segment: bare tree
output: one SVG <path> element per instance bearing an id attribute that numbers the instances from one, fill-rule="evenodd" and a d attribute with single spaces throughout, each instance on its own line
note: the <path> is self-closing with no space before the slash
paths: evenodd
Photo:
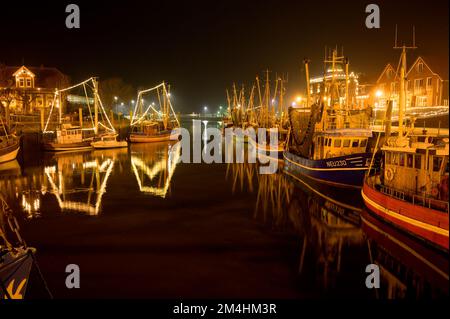
<path id="1" fill-rule="evenodd" d="M 135 90 L 131 85 L 127 84 L 120 78 L 114 77 L 116 78 L 110 78 L 99 82 L 99 93 L 106 109 L 113 110 L 116 102 L 114 97 L 118 97 L 118 103 L 123 102 L 127 103 L 133 99 L 135 95 Z"/>

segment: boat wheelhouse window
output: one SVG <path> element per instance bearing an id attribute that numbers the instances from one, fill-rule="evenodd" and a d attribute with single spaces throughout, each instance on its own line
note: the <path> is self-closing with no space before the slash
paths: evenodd
<path id="1" fill-rule="evenodd" d="M 421 156 L 420 154 L 416 154 L 415 156 L 414 154 L 414 167 L 417 169 L 421 169 Z"/>
<path id="2" fill-rule="evenodd" d="M 339 139 L 335 139 L 334 142 L 334 147 L 341 147 L 341 139 L 337 138 Z"/>
<path id="3" fill-rule="evenodd" d="M 404 166 L 405 164 L 405 155 L 407 154 L 401 153 L 399 155 L 399 164 L 400 166 Z"/>
<path id="4" fill-rule="evenodd" d="M 360 147 L 366 147 L 367 143 L 367 139 L 362 139 L 360 145 Z"/>
<path id="5" fill-rule="evenodd" d="M 392 155 L 392 164 L 394 165 L 398 165 L 398 155 L 400 154 L 393 152 Z"/>
<path id="6" fill-rule="evenodd" d="M 440 169 L 442 162 L 442 157 L 440 157 L 434 156 L 433 159 L 433 170 L 434 172 L 438 172 Z"/>
<path id="7" fill-rule="evenodd" d="M 349 147 L 350 145 L 350 140 L 348 139 L 344 139 L 343 143 L 343 147 Z"/>
<path id="8" fill-rule="evenodd" d="M 391 164 L 391 153 L 389 152 L 385 152 L 385 164 Z"/>
<path id="9" fill-rule="evenodd" d="M 407 154 L 407 167 L 412 168 L 413 166 L 413 154 Z"/>
<path id="10" fill-rule="evenodd" d="M 324 144 L 322 145 L 327 146 L 328 142 L 328 138 L 324 138 Z"/>
<path id="11" fill-rule="evenodd" d="M 353 147 L 355 148 L 359 146 L 359 140 L 353 140 L 352 144 L 352 148 Z"/>
<path id="12" fill-rule="evenodd" d="M 327 146 L 331 146 L 332 139 L 330 138 L 329 137 Z"/>

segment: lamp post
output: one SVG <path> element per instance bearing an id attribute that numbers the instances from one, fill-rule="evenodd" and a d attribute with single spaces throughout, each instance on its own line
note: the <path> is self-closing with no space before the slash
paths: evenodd
<path id="1" fill-rule="evenodd" d="M 116 113 L 117 111 L 117 105 L 118 97 L 116 96 L 114 96 L 115 105 Z"/>

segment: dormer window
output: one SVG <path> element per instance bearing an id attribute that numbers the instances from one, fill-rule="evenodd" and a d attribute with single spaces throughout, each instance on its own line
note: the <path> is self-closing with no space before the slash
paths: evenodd
<path id="1" fill-rule="evenodd" d="M 24 66 L 23 66 L 17 70 L 13 75 L 15 78 L 16 82 L 16 86 L 22 88 L 33 88 L 34 86 L 34 81 L 35 75 L 28 69 Z"/>

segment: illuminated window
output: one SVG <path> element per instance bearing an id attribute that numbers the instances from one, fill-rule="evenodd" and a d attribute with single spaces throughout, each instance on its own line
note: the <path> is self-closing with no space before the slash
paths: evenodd
<path id="1" fill-rule="evenodd" d="M 25 79 L 21 78 L 19 80 L 19 87 L 24 87 L 24 80 Z"/>
<path id="2" fill-rule="evenodd" d="M 31 87 L 31 80 L 32 79 L 28 78 L 26 80 L 26 87 Z"/>
<path id="3" fill-rule="evenodd" d="M 429 77 L 427 79 L 427 89 L 431 89 L 432 85 L 432 79 L 433 78 Z"/>
<path id="4" fill-rule="evenodd" d="M 352 145 L 353 148 L 355 148 L 359 146 L 359 140 L 353 140 Z"/>

